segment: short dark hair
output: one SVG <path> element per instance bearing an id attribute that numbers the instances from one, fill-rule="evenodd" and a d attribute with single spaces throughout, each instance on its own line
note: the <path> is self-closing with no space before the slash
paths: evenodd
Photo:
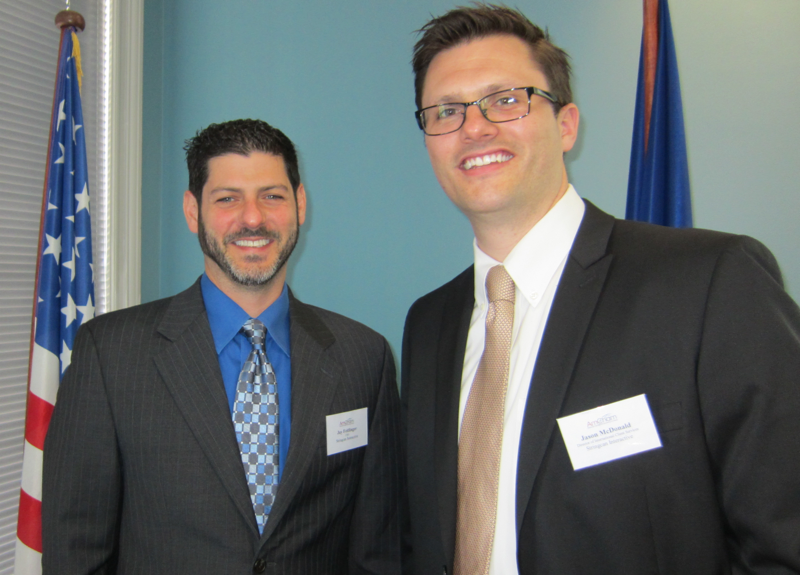
<path id="1" fill-rule="evenodd" d="M 520 11 L 500 5 L 477 3 L 470 7 L 459 6 L 443 15 L 432 19 L 416 32 L 423 34 L 414 47 L 412 65 L 415 78 L 416 108 L 422 109 L 422 93 L 429 65 L 439 53 L 452 47 L 489 36 L 508 35 L 519 38 L 529 46 L 532 59 L 540 68 L 548 83 L 548 91 L 556 97 L 557 103 L 553 104 L 556 113 L 565 105 L 572 102 L 570 79 L 571 70 L 568 54 L 550 41 L 549 33 L 529 21 Z"/>
<path id="2" fill-rule="evenodd" d="M 297 155 L 294 144 L 284 133 L 261 120 L 240 119 L 217 124 L 212 124 L 197 132 L 195 136 L 186 140 L 184 147 L 189 175 L 189 189 L 195 197 L 199 206 L 201 202 L 202 190 L 208 178 L 208 162 L 212 158 L 232 153 L 246 156 L 255 151 L 271 154 L 283 158 L 288 178 L 295 194 L 301 182 Z"/>

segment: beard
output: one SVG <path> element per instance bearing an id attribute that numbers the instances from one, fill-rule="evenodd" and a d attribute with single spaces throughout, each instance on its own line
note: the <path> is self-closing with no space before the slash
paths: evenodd
<path id="1" fill-rule="evenodd" d="M 223 238 L 222 245 L 206 231 L 202 218 L 198 216 L 198 239 L 202 252 L 214 261 L 223 272 L 234 282 L 244 287 L 253 288 L 263 287 L 271 282 L 275 275 L 287 262 L 297 243 L 299 236 L 299 226 L 295 226 L 284 239 L 278 232 L 269 230 L 265 227 L 253 229 L 244 228 Z M 243 238 L 264 238 L 275 242 L 281 247 L 277 258 L 273 264 L 265 268 L 244 269 L 233 262 L 224 246 Z M 256 264 L 260 262 L 261 256 L 245 256 L 244 262 Z"/>

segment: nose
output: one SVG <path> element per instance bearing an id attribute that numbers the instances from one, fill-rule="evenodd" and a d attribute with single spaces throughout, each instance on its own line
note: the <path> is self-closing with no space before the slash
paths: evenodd
<path id="1" fill-rule="evenodd" d="M 253 229 L 260 227 L 264 221 L 264 215 L 259 204 L 258 198 L 254 198 L 246 197 L 243 202 L 242 205 L 241 217 L 242 223 L 245 227 Z"/>
<path id="2" fill-rule="evenodd" d="M 472 140 L 479 140 L 494 136 L 497 132 L 497 125 L 486 119 L 477 103 L 466 107 L 464 123 L 461 129 L 463 136 Z"/>

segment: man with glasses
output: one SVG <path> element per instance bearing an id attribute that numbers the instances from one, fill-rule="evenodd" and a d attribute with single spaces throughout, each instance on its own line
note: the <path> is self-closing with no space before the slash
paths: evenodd
<path id="1" fill-rule="evenodd" d="M 679 230 L 617 220 L 580 198 L 569 182 L 563 158 L 578 138 L 579 112 L 572 99 L 568 56 L 518 11 L 496 6 L 477 5 L 453 10 L 425 24 L 413 58 L 418 123 L 437 178 L 448 197 L 469 219 L 475 235 L 474 265 L 447 284 L 418 300 L 409 311 L 404 336 L 401 396 L 407 433 L 409 503 L 407 509 L 404 572 L 467 575 L 599 573 L 800 573 L 800 384 L 800 311 L 782 287 L 778 265 L 765 247 L 750 238 L 700 230 Z"/>

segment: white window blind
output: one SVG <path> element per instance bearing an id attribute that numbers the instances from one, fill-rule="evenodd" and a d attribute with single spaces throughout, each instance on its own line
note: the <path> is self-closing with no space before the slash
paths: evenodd
<path id="1" fill-rule="evenodd" d="M 30 334 L 41 205 L 60 32 L 54 23 L 55 15 L 66 7 L 64 1 L 44 0 L 0 0 L 0 123 L 0 575 L 13 574 L 14 554 L 22 459 Z M 79 34 L 84 74 L 82 95 L 91 195 L 97 310 L 104 311 L 108 295 L 108 282 L 103 255 L 108 249 L 108 108 L 107 99 L 109 50 L 107 29 L 109 0 L 72 0 L 71 7 L 86 18 L 86 30 Z"/>

